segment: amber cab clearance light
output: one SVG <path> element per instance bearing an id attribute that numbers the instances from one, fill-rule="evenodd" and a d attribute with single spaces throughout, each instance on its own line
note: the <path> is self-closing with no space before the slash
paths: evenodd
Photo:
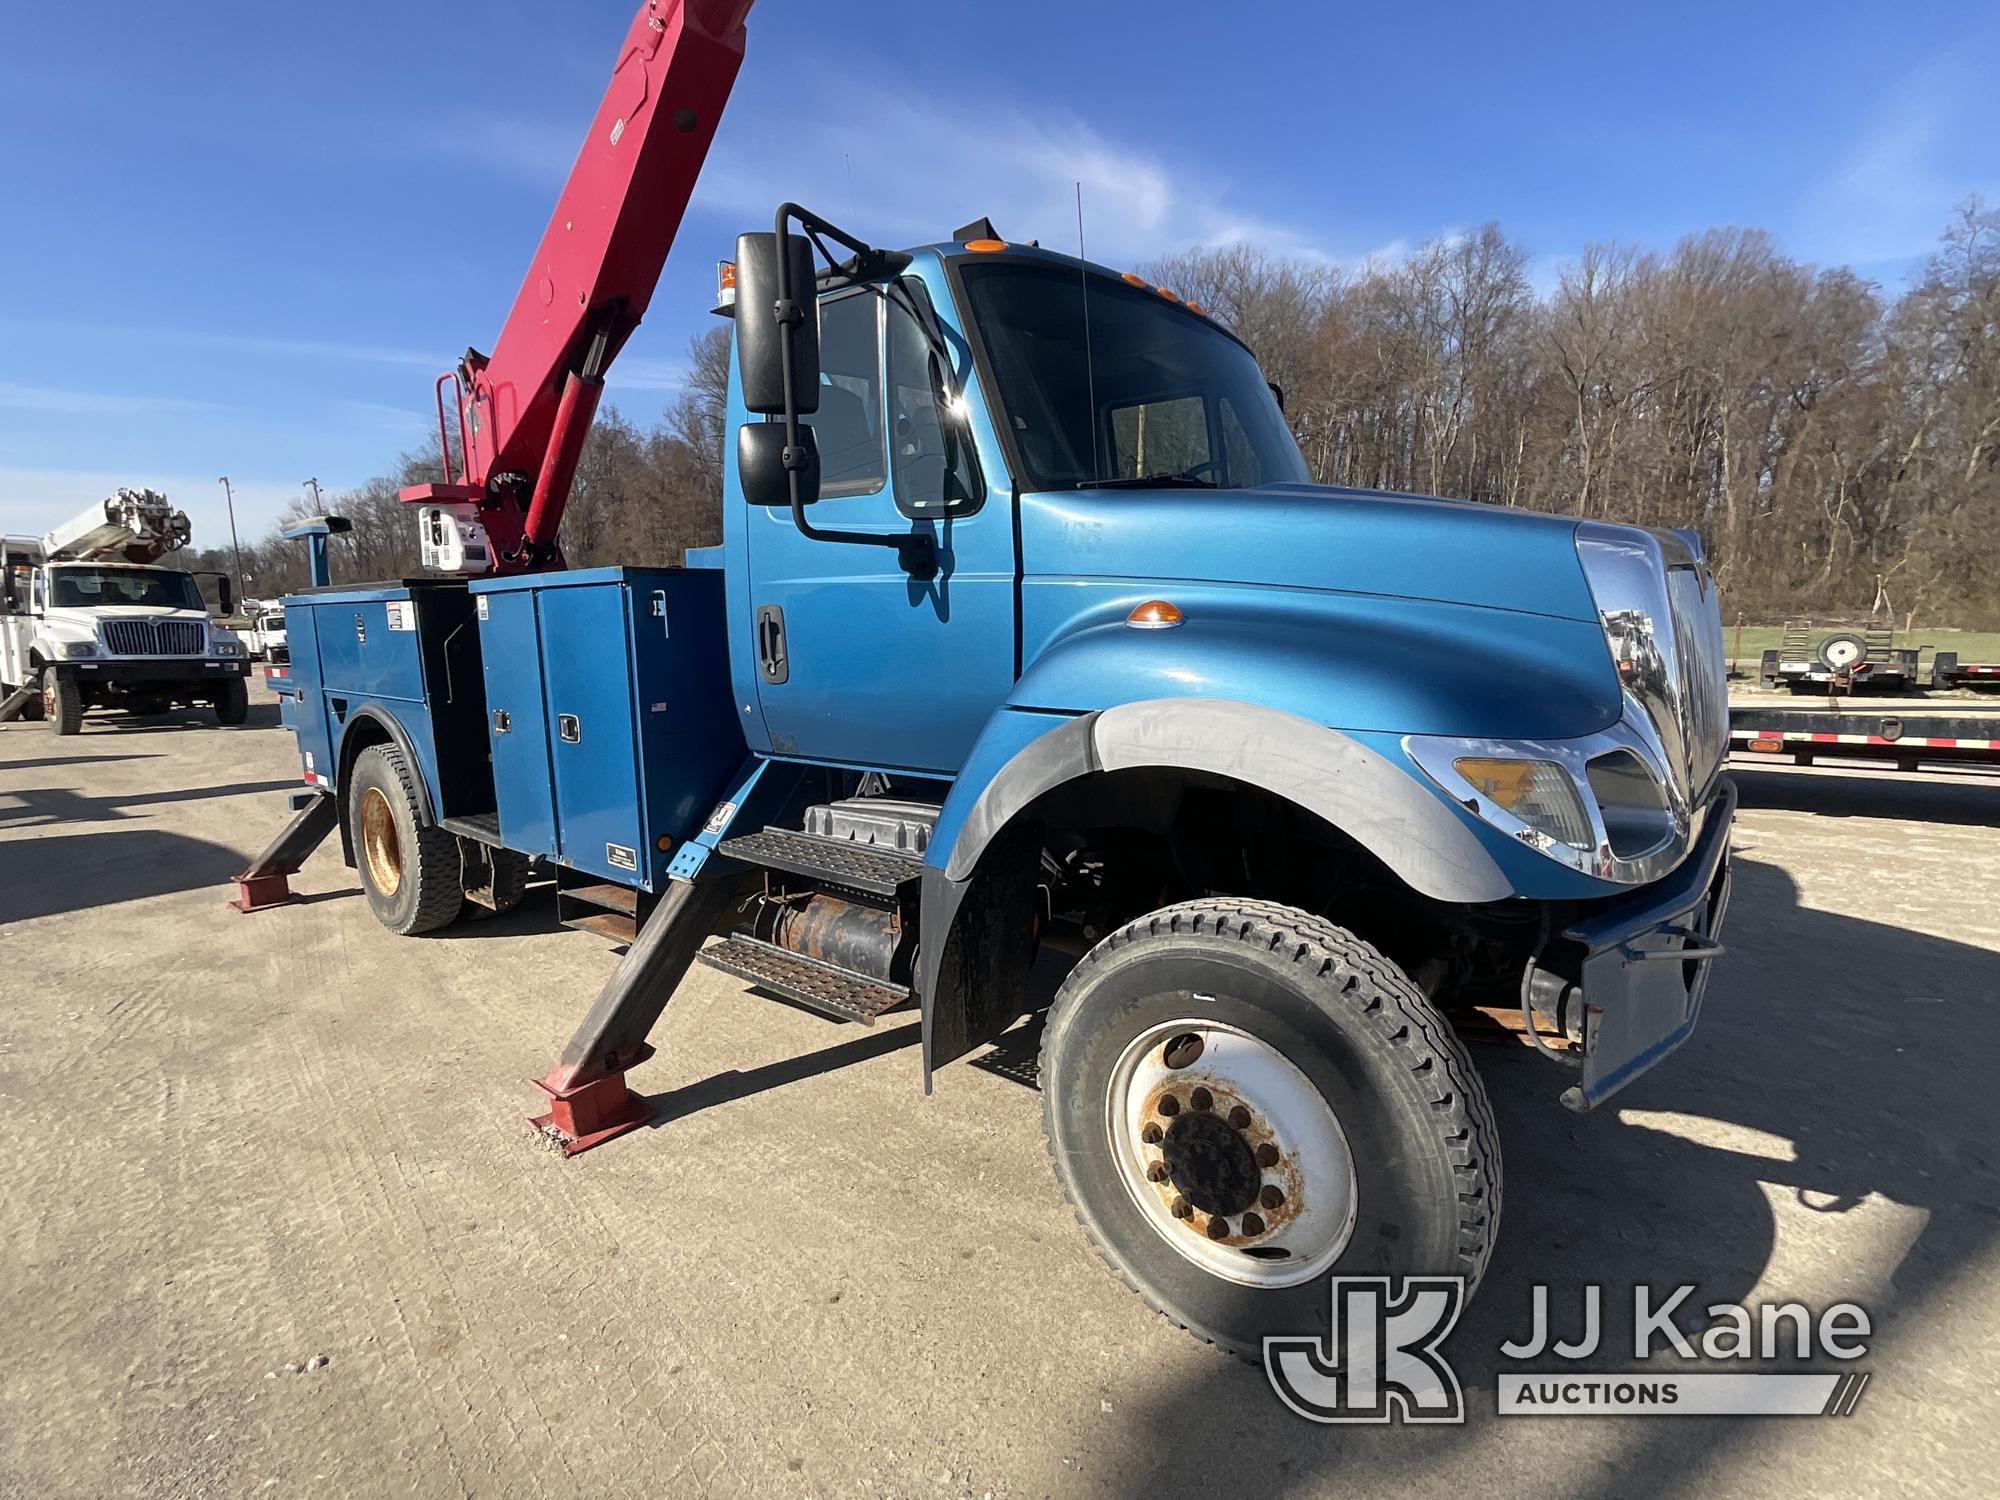
<path id="1" fill-rule="evenodd" d="M 1149 285 L 1144 278 L 1134 273 L 1122 273 L 1122 279 L 1126 282 L 1137 287 L 1145 288 Z"/>
<path id="2" fill-rule="evenodd" d="M 1007 242 L 995 239 L 976 239 L 964 242 L 963 248 L 968 251 L 987 253 L 1001 251 L 1007 249 Z"/>
<path id="3" fill-rule="evenodd" d="M 1156 598 L 1139 604 L 1128 615 L 1126 623 L 1136 629 L 1162 629 L 1176 627 L 1184 621 L 1182 611 L 1173 603 Z"/>

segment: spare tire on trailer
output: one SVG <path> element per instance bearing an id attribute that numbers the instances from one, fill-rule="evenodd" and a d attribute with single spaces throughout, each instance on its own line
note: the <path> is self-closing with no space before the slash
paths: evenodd
<path id="1" fill-rule="evenodd" d="M 1868 648 L 1866 640 L 1858 635 L 1846 632 L 1837 632 L 1824 637 L 1818 644 L 1816 656 L 1828 670 L 1838 672 L 1849 670 L 1867 660 Z"/>
<path id="2" fill-rule="evenodd" d="M 1265 1337 L 1323 1335 L 1330 1321 L 1333 1276 L 1461 1276 L 1468 1296 L 1484 1272 L 1498 1225 L 1502 1184 L 1498 1134 L 1482 1083 L 1453 1030 L 1398 967 L 1362 939 L 1318 916 L 1269 902 L 1213 897 L 1172 906 L 1132 922 L 1097 945 L 1067 978 L 1049 1012 L 1040 1059 L 1047 1143 L 1057 1176 L 1100 1255 L 1160 1313 L 1202 1338 L 1249 1360 L 1261 1357 Z"/>
<path id="3" fill-rule="evenodd" d="M 356 758 L 347 788 L 348 828 L 356 863 L 372 912 L 384 926 L 401 935 L 415 935 L 444 927 L 459 915 L 463 902 L 458 844 L 454 835 L 425 821 L 416 779 L 399 747 L 391 742 L 368 747 Z"/>

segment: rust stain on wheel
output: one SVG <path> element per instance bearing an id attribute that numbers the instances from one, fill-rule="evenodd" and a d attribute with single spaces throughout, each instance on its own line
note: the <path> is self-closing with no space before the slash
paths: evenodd
<path id="1" fill-rule="evenodd" d="M 370 787 L 363 792 L 360 818 L 362 846 L 371 881 L 383 895 L 393 897 L 399 890 L 402 878 L 400 844 L 392 807 L 380 788 Z"/>

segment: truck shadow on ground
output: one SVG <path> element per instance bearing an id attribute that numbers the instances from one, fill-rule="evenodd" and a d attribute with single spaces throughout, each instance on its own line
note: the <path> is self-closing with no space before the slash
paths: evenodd
<path id="1" fill-rule="evenodd" d="M 134 810 L 166 804 L 204 801 L 294 788 L 298 783 L 285 780 L 237 783 L 205 787 L 92 796 L 64 787 L 26 788 L 0 792 L 0 829 L 124 821 L 137 815 Z M 38 858 L 45 842 L 39 838 L 28 847 L 27 859 Z M 236 867 L 228 873 L 235 874 L 245 862 L 236 855 Z"/>
<path id="2" fill-rule="evenodd" d="M 1838 818 L 1890 818 L 1966 826 L 2000 826 L 2000 778 L 1987 773 L 1953 773 L 1950 779 L 1923 779 L 1892 772 L 1868 777 L 1816 768 L 1808 773 L 1737 765 L 1731 771 L 1742 792 L 1744 806 L 1803 812 Z"/>
<path id="3" fill-rule="evenodd" d="M 38 834 L 30 841 L 9 842 L 0 858 L 0 925 L 203 888 L 221 887 L 243 868 L 241 853 L 207 841 L 149 827 L 70 834 Z M 216 890 L 218 906 L 225 897 Z"/>
<path id="4" fill-rule="evenodd" d="M 1500 1120 L 1508 1191 L 1500 1241 L 1480 1292 L 1446 1346 L 1468 1398 L 1466 1426 L 1421 1428 L 1316 1427 L 1282 1409 L 1260 1370 L 1223 1361 L 1164 1399 L 1130 1409 L 1117 1487 L 1148 1500 L 1173 1488 L 1183 1471 L 1180 1451 L 1157 1434 L 1202 1432 L 1204 1472 L 1230 1475 L 1232 1493 L 1284 1495 L 1315 1485 L 1419 1484 L 1451 1473 L 1496 1475 L 1503 1451 L 1518 1457 L 1549 1429 L 1509 1431 L 1494 1411 L 1501 1343 L 1529 1332 L 1532 1286 L 1546 1284 L 1560 1337 L 1576 1334 L 1584 1284 L 1605 1287 L 1606 1335 L 1597 1369 L 1631 1369 L 1631 1288 L 1698 1285 L 1684 1309 L 1743 1300 L 1771 1265 L 1778 1238 L 1771 1195 L 1834 1217 L 1888 1200 L 1926 1215 L 1913 1243 L 1897 1257 L 1875 1240 L 1840 1267 L 1841 1284 L 1887 1287 L 1865 1303 L 1875 1323 L 1866 1367 L 1879 1368 L 1916 1315 L 1947 1299 L 1961 1275 L 1990 1261 L 2000 1237 L 2000 1099 L 1987 1074 L 2000 1043 L 2000 953 L 1802 905 L 1790 877 L 1756 857 L 1755 837 L 1739 833 L 1729 964 L 1717 974 L 1697 1035 L 1680 1054 L 1590 1117 L 1570 1116 L 1555 1101 L 1566 1075 L 1527 1051 L 1481 1048 L 1476 1054 Z M 1768 1421 L 1686 1418 L 1649 1423 L 1627 1418 L 1628 1443 L 1571 1474 L 1535 1469 L 1547 1494 L 1662 1496 L 1707 1493 L 1768 1453 Z M 1771 1288 L 1779 1296 L 1824 1301 L 1834 1289 L 1824 1283 Z M 1679 1116 L 1710 1138 L 1692 1140 Z"/>
<path id="5" fill-rule="evenodd" d="M 183 707 L 152 715 L 139 715 L 118 711 L 87 712 L 82 722 L 82 735 L 125 735 L 181 728 L 215 730 L 219 728 L 213 711 L 204 707 Z M 272 730 L 282 727 L 276 702 L 251 701 L 243 724 L 231 727 L 231 732 Z"/>

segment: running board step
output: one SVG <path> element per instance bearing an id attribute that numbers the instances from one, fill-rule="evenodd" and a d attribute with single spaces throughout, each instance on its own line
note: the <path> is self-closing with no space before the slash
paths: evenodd
<path id="1" fill-rule="evenodd" d="M 905 884 L 920 878 L 924 867 L 921 859 L 857 842 L 767 827 L 761 832 L 723 841 L 718 852 L 748 864 L 813 878 L 823 883 L 878 896 L 895 897 Z"/>
<path id="2" fill-rule="evenodd" d="M 911 991 L 782 949 L 753 937 L 737 935 L 701 951 L 699 962 L 834 1018 L 872 1026 L 876 1017 L 911 999 Z"/>

